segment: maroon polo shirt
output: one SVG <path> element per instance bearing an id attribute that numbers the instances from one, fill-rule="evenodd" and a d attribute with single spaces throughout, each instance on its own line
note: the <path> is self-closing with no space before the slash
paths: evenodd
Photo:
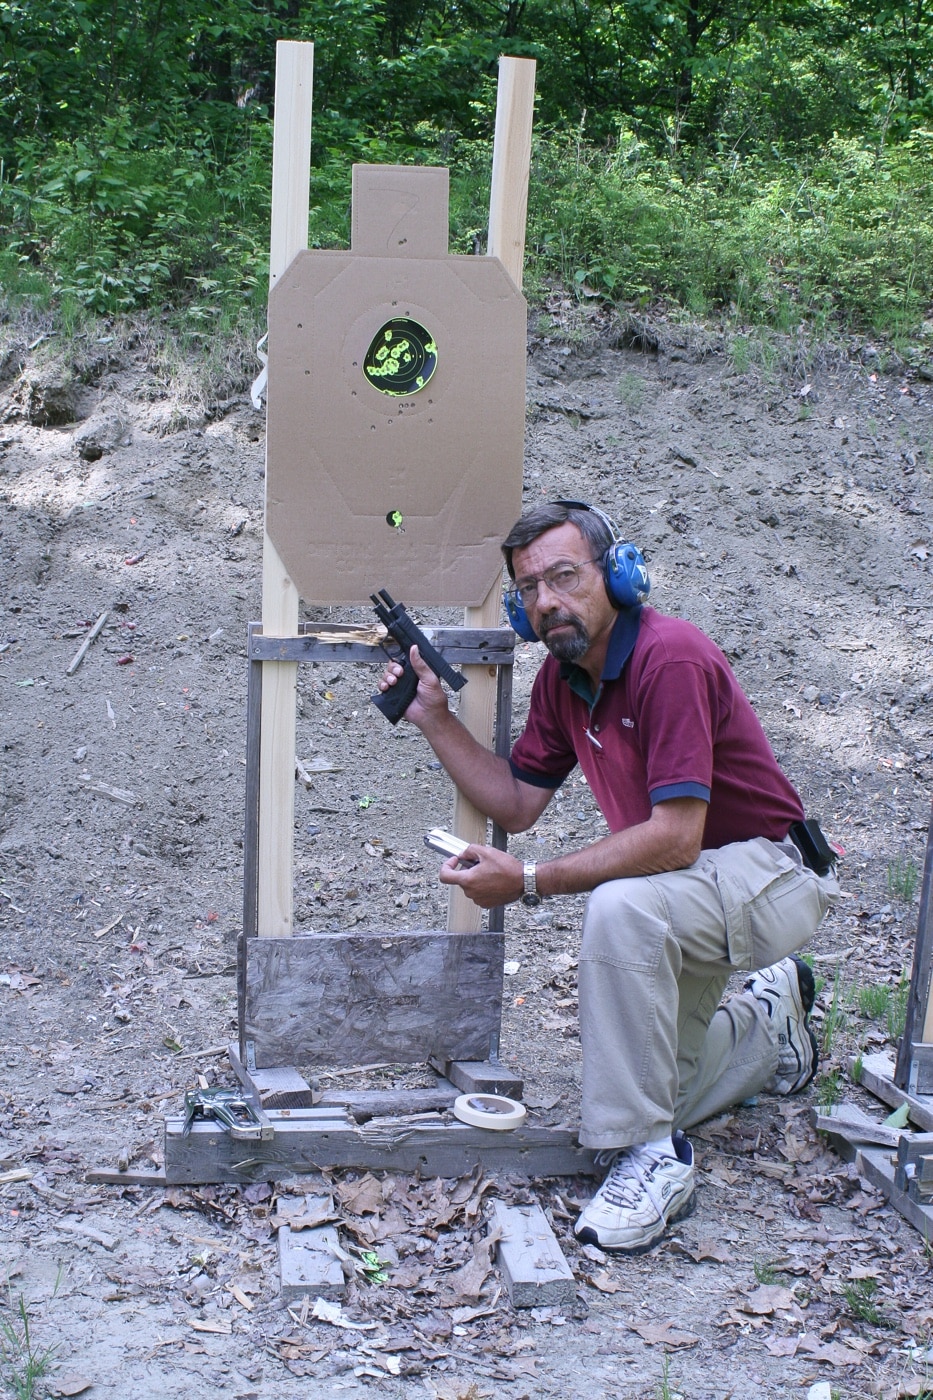
<path id="1" fill-rule="evenodd" d="M 621 610 L 613 631 L 601 682 L 595 694 L 585 671 L 547 656 L 534 682 L 526 727 L 511 751 L 511 768 L 517 779 L 534 786 L 556 789 L 578 763 L 612 832 L 646 821 L 655 803 L 682 796 L 698 797 L 709 804 L 703 839 L 704 849 L 761 836 L 782 841 L 792 823 L 804 818 L 799 796 L 782 772 L 758 720 L 721 650 L 694 625 L 647 608 Z"/>

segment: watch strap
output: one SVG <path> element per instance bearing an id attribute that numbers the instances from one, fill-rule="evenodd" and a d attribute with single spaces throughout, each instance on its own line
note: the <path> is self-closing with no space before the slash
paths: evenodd
<path id="1" fill-rule="evenodd" d="M 525 863 L 523 866 L 523 872 L 524 894 L 539 897 L 536 882 L 536 863 Z"/>

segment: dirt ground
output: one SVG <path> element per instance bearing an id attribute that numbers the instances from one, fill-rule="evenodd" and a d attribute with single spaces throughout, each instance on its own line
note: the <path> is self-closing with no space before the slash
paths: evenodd
<path id="1" fill-rule="evenodd" d="M 0 1280 L 0 1357 L 22 1374 L 20 1303 L 30 1320 L 33 1353 L 56 1349 L 35 1394 L 131 1397 L 483 1396 L 778 1397 L 827 1381 L 839 1397 L 918 1395 L 933 1330 L 930 1257 L 920 1237 L 814 1136 L 807 1115 L 818 1094 L 762 1100 L 696 1132 L 699 1208 L 656 1252 L 632 1262 L 576 1245 L 570 1223 L 588 1188 L 581 1181 L 420 1182 L 334 1177 L 247 1188 L 121 1189 L 86 1182 L 91 1167 L 159 1167 L 163 1118 L 197 1080 L 234 1085 L 223 1051 L 235 1027 L 234 943 L 241 923 L 246 623 L 259 616 L 264 428 L 245 391 L 200 404 L 157 371 L 145 339 L 101 334 L 98 342 L 31 344 L 10 329 L 0 364 L 0 929 Z M 525 500 L 578 496 L 608 509 L 648 553 L 657 607 L 693 619 L 726 650 L 804 804 L 843 849 L 843 898 L 814 941 L 826 1096 L 849 1050 L 891 1050 L 889 1013 L 910 963 L 933 776 L 931 721 L 933 383 L 861 342 L 827 355 L 813 372 L 761 365 L 669 325 L 626 341 L 598 319 L 580 322 L 558 298 L 530 331 Z M 368 701 L 376 673 L 319 664 L 301 669 L 297 748 L 314 781 L 296 788 L 296 915 L 301 928 L 442 928 L 446 905 L 422 831 L 450 821 L 451 788 L 414 730 L 391 730 Z M 581 901 L 509 910 L 503 1058 L 526 1078 L 526 1102 L 542 1121 L 576 1122 L 579 1058 L 574 977 Z M 387 1282 L 356 1281 L 336 1324 L 279 1301 L 275 1226 L 308 1192 L 330 1197 L 344 1243 L 371 1246 L 386 1262 Z M 484 1244 L 483 1201 L 493 1192 L 547 1209 L 579 1285 L 574 1308 L 512 1311 Z M 592 839 L 602 829 L 585 787 L 572 778 L 515 852 L 545 854 Z M 516 720 L 541 655 L 524 643 L 517 650 Z M 66 668 L 103 612 L 108 621 L 71 676 Z"/>

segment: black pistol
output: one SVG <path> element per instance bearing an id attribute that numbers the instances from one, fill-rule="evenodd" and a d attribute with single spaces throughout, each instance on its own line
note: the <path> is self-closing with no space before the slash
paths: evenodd
<path id="1" fill-rule="evenodd" d="M 387 692 L 378 692 L 371 697 L 372 702 L 393 725 L 398 723 L 414 697 L 419 679 L 410 663 L 409 654 L 412 646 L 416 645 L 423 660 L 440 679 L 445 681 L 453 690 L 458 691 L 467 683 L 466 678 L 451 667 L 434 647 L 411 617 L 402 603 L 396 603 L 384 588 L 377 594 L 370 595 L 376 615 L 400 649 L 400 653 L 392 658 L 403 665 L 403 674 Z"/>

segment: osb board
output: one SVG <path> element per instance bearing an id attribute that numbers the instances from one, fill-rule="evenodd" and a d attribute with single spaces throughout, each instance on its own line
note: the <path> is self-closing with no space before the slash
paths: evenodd
<path id="1" fill-rule="evenodd" d="M 501 1015 L 504 935 L 484 932 L 463 934 L 430 931 L 397 933 L 314 934 L 285 938 L 241 939 L 240 952 L 244 995 L 243 1038 L 253 1043 L 257 1069 L 281 1065 L 349 1065 L 375 1062 L 422 1063 L 430 1059 L 485 1059 L 498 1033 Z"/>
<path id="2" fill-rule="evenodd" d="M 266 529 L 302 598 L 316 604 L 365 603 L 380 586 L 407 603 L 480 606 L 501 572 L 500 543 L 520 512 L 525 408 L 526 302 L 497 258 L 447 254 L 447 171 L 400 167 L 354 168 L 354 243 L 349 252 L 306 250 L 298 254 L 270 294 Z M 367 353 L 384 326 L 400 319 L 424 327 L 436 348 L 436 369 L 423 387 L 399 396 L 382 392 L 363 374 Z"/>

